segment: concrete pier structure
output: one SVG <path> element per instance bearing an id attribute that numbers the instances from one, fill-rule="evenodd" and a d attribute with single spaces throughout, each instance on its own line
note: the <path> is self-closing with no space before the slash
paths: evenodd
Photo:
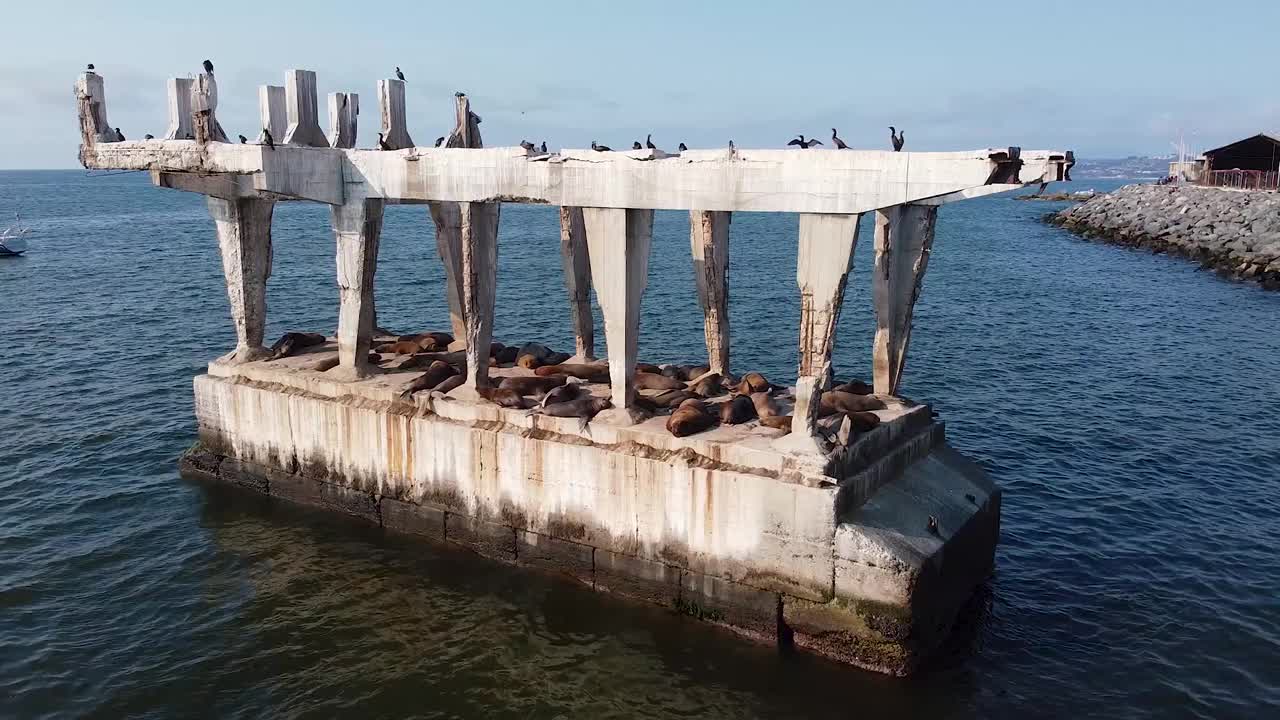
<path id="1" fill-rule="evenodd" d="M 405 146 L 403 82 L 378 82 L 385 150 L 343 147 L 318 132 L 314 73 L 289 73 L 286 138 L 272 147 L 185 140 L 110 142 L 104 139 L 105 101 L 101 77 L 86 73 L 77 85 L 85 167 L 150 170 L 155 185 L 205 194 L 217 229 L 238 345 L 193 382 L 200 441 L 183 460 L 184 472 L 236 483 L 279 497 L 328 507 L 529 568 L 559 573 L 596 589 L 660 604 L 760 640 L 799 647 L 844 662 L 888 673 L 909 674 L 944 641 L 967 598 L 991 574 L 999 531 L 1000 491 L 979 467 L 947 446 L 944 426 L 927 408 L 897 394 L 939 205 L 1065 177 L 1070 153 L 1004 148 L 945 153 L 749 149 L 532 152 L 520 147 L 483 148 L 478 117 L 464 94 L 453 99 L 453 128 L 440 147 Z M 684 436 L 667 430 L 670 409 L 655 409 L 655 391 L 637 387 L 641 314 L 655 210 L 686 211 L 710 370 L 734 382 L 730 345 L 728 278 L 732 212 L 761 211 L 799 214 L 796 281 L 801 304 L 796 381 L 779 385 L 767 399 L 779 422 L 721 424 Z M 589 366 L 580 391 L 612 407 L 592 417 L 562 417 L 525 409 L 534 397 L 516 392 L 501 405 L 492 389 L 536 371 L 491 353 L 501 204 L 534 203 L 560 206 L 562 257 L 578 362 L 595 357 L 589 290 L 594 287 L 604 321 L 606 362 Z M 336 333 L 299 351 L 267 356 L 262 335 L 271 260 L 270 221 L 273 204 L 281 199 L 330 205 L 339 296 Z M 401 352 L 424 336 L 378 338 L 372 302 L 382 216 L 386 203 L 428 205 L 445 269 L 454 345 Z M 862 213 L 877 212 L 874 301 L 878 321 L 870 411 L 833 411 L 831 358 Z M 413 386 L 436 360 L 463 378 L 446 391 Z M 712 390 L 703 399 L 717 416 L 729 393 Z M 264 92 L 264 126 L 278 113 Z"/>

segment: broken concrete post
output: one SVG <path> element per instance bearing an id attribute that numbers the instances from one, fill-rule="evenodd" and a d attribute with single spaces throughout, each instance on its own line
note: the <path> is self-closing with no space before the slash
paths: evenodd
<path id="1" fill-rule="evenodd" d="M 195 139 L 194 131 L 192 123 L 192 110 L 191 103 L 193 80 L 188 78 L 172 78 L 167 81 L 167 90 L 169 125 L 164 140 L 178 140 Z"/>
<path id="2" fill-rule="evenodd" d="M 891 207 L 877 212 L 875 231 L 875 267 L 873 279 L 873 295 L 877 324 L 873 353 L 873 375 L 875 393 L 895 396 L 900 383 L 911 334 L 913 309 L 920 293 L 932 246 L 938 207 L 908 204 Z"/>
<path id="3" fill-rule="evenodd" d="M 351 380 L 366 376 L 371 370 L 367 362 L 374 328 L 373 305 L 373 290 L 384 205 L 384 200 L 356 198 L 343 205 L 331 206 L 331 212 L 337 247 L 337 278 L 340 294 L 340 307 L 338 327 L 339 365 L 332 372 L 342 378 Z"/>
<path id="4" fill-rule="evenodd" d="M 81 74 L 78 79 L 75 88 L 81 132 L 81 141 L 80 156 L 82 165 L 87 165 L 87 154 L 96 143 L 118 142 L 116 131 L 107 123 L 103 78 L 91 71 Z"/>
<path id="5" fill-rule="evenodd" d="M 575 338 L 575 361 L 585 361 L 594 360 L 594 322 L 591 311 L 590 297 L 591 289 L 591 269 L 582 208 L 572 207 L 560 207 L 561 252 L 565 286 L 569 294 L 571 316 Z"/>
<path id="6" fill-rule="evenodd" d="M 327 98 L 330 131 L 327 139 L 330 146 L 336 148 L 354 148 L 357 130 L 358 100 L 358 93 L 330 93 Z"/>
<path id="7" fill-rule="evenodd" d="M 330 147 L 318 123 L 318 113 L 315 72 L 306 70 L 292 69 L 286 72 L 286 108 L 288 123 L 284 138 L 284 144 L 313 147 Z"/>
<path id="8" fill-rule="evenodd" d="M 470 108 L 469 99 L 465 94 L 458 94 L 456 100 L 455 127 L 444 144 L 445 147 L 482 148 L 483 144 L 478 126 L 481 120 Z"/>
<path id="9" fill-rule="evenodd" d="M 613 409 L 597 417 L 610 422 L 629 425 L 640 419 L 634 407 L 635 390 L 633 381 L 636 367 L 641 299 L 647 283 L 648 264 L 654 212 L 648 209 L 582 208 L 589 252 L 592 280 L 603 315 L 610 370 Z"/>
<path id="10" fill-rule="evenodd" d="M 259 89 L 259 98 L 260 120 L 263 131 L 269 132 L 273 143 L 282 143 L 288 127 L 286 103 L 286 89 L 282 86 L 261 85 Z M 256 140 L 257 144 L 266 144 L 267 137 L 265 132 L 260 132 Z"/>
<path id="11" fill-rule="evenodd" d="M 211 142 L 228 142 L 228 138 L 216 118 L 216 110 L 218 103 L 217 83 L 212 73 L 202 73 L 196 77 L 192 87 L 190 103 L 193 117 L 192 122 L 195 140 L 202 145 Z"/>
<path id="12" fill-rule="evenodd" d="M 263 343 L 266 312 L 266 284 L 271 272 L 272 257 L 271 228 L 275 200 L 254 198 L 226 199 L 207 196 L 207 206 L 216 228 L 232 318 L 235 326 L 237 341 L 236 349 L 222 359 L 227 362 L 242 363 L 263 359 L 268 353 Z"/>
<path id="13" fill-rule="evenodd" d="M 462 230 L 464 220 L 459 202 L 432 202 L 427 204 L 437 230 L 437 248 L 446 273 L 446 290 L 455 342 L 449 349 L 456 350 L 464 349 L 467 335 L 466 304 L 463 299 L 464 286 L 461 278 L 464 271 L 463 265 Z M 464 94 L 456 98 L 456 111 L 458 124 L 449 136 L 446 147 L 479 148 L 483 146 L 478 129 L 473 133 L 465 129 L 472 123 L 463 120 L 476 117 L 469 110 L 469 101 Z M 394 89 L 393 83 L 397 83 L 403 101 L 403 82 L 398 80 L 387 80 L 389 88 Z"/>
<path id="14" fill-rule="evenodd" d="M 472 389 L 489 386 L 489 354 L 492 336 L 496 285 L 497 235 L 501 203 L 458 203 L 461 222 L 461 291 L 465 330 L 466 352 L 468 371 L 465 385 Z"/>
<path id="15" fill-rule="evenodd" d="M 396 150 L 413 147 L 413 142 L 407 130 L 405 95 L 405 82 L 398 79 L 384 79 L 377 82 L 378 100 L 381 120 L 380 129 L 386 143 L 391 149 Z"/>
<path id="16" fill-rule="evenodd" d="M 704 336 L 711 370 L 724 375 L 729 373 L 730 336 L 728 310 L 728 250 L 731 213 L 694 210 L 690 212 L 691 243 L 698 294 L 704 317 Z"/>
<path id="17" fill-rule="evenodd" d="M 778 442 L 783 446 L 806 451 L 821 451 L 816 435 L 820 395 L 829 377 L 836 329 L 857 237 L 859 215 L 843 215 L 802 213 L 800 217 L 797 281 L 801 294 L 801 309 L 798 376 L 796 384 L 792 431 Z"/>

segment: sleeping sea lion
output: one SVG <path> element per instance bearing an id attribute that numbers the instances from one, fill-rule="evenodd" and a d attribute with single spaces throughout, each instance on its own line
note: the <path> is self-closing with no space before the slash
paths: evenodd
<path id="1" fill-rule="evenodd" d="M 863 381 L 857 380 L 852 380 L 848 382 L 834 387 L 830 390 L 835 391 L 845 392 L 857 395 L 870 395 L 874 393 L 874 388 Z"/>
<path id="2" fill-rule="evenodd" d="M 400 355 L 417 353 L 422 349 L 416 340 L 408 340 L 406 341 L 399 341 L 378 346 L 375 350 L 380 353 L 386 353 Z"/>
<path id="3" fill-rule="evenodd" d="M 702 375 L 688 388 L 693 392 L 704 397 L 714 397 L 723 394 L 725 391 L 723 383 L 723 378 L 717 373 L 708 372 Z"/>
<path id="4" fill-rule="evenodd" d="M 687 369 L 691 366 L 684 365 L 668 364 L 660 368 L 660 374 L 669 377 L 675 378 L 679 380 L 686 381 L 690 380 Z"/>
<path id="5" fill-rule="evenodd" d="M 861 412 L 847 413 L 846 416 L 849 420 L 854 431 L 861 432 L 866 432 L 875 428 L 881 423 L 880 417 L 873 412 Z"/>
<path id="6" fill-rule="evenodd" d="M 720 423 L 726 425 L 730 425 L 744 423 L 756 417 L 756 411 L 751 398 L 741 395 L 736 395 L 727 402 L 720 405 Z"/>
<path id="7" fill-rule="evenodd" d="M 546 392 L 542 399 L 541 406 L 545 407 L 546 405 L 562 403 L 577 399 L 582 393 L 580 383 L 566 383 L 553 388 Z"/>
<path id="8" fill-rule="evenodd" d="M 527 343 L 519 349 L 515 362 L 518 366 L 533 369 L 547 365 L 554 365 L 568 360 L 571 356 L 565 353 L 557 353 L 546 346 L 538 343 Z"/>
<path id="9" fill-rule="evenodd" d="M 757 416 L 762 419 L 779 416 L 780 411 L 778 406 L 769 393 L 765 391 L 752 393 L 748 396 L 753 405 Z"/>
<path id="10" fill-rule="evenodd" d="M 505 346 L 491 356 L 499 364 L 509 364 L 514 363 L 518 355 L 518 348 L 511 346 Z"/>
<path id="11" fill-rule="evenodd" d="M 287 332 L 270 348 L 271 352 L 270 360 L 277 360 L 288 356 L 304 348 L 323 344 L 326 340 L 324 335 L 316 333 Z"/>
<path id="12" fill-rule="evenodd" d="M 697 399 L 689 399 L 684 401 L 668 419 L 666 426 L 667 430 L 675 437 L 682 437 L 697 433 L 710 428 L 715 422 L 715 417 L 711 415 L 702 401 Z"/>
<path id="13" fill-rule="evenodd" d="M 757 372 L 749 372 L 742 377 L 737 390 L 739 394 L 749 395 L 753 393 L 770 391 L 773 387 L 763 375 Z"/>
<path id="14" fill-rule="evenodd" d="M 544 377 L 534 376 L 508 377 L 503 379 L 499 384 L 499 389 L 510 389 L 521 395 L 533 395 L 537 396 L 544 395 L 552 389 L 564 385 L 567 380 L 568 376 L 564 375 L 553 375 Z"/>
<path id="15" fill-rule="evenodd" d="M 563 374 L 582 379 L 594 383 L 610 383 L 610 377 L 608 363 L 577 364 L 561 363 L 554 365 L 546 365 L 535 369 L 535 374 L 539 376 L 548 376 L 558 374 Z"/>
<path id="16" fill-rule="evenodd" d="M 699 397 L 688 390 L 680 389 L 665 391 L 653 396 L 648 396 L 648 399 L 652 401 L 657 408 L 667 408 L 676 407 L 685 400 Z"/>
<path id="17" fill-rule="evenodd" d="M 459 387 L 465 382 L 467 377 L 465 373 L 460 373 L 447 378 L 434 388 L 435 391 L 448 394 L 447 393 Z"/>
<path id="18" fill-rule="evenodd" d="M 682 389 L 685 387 L 685 383 L 677 379 L 664 376 L 658 373 L 644 372 L 636 372 L 634 376 L 633 385 L 638 390 L 665 390 Z"/>
<path id="19" fill-rule="evenodd" d="M 760 424 L 767 427 L 790 431 L 792 423 L 792 416 L 788 415 L 784 416 L 771 416 L 760 419 Z"/>
<path id="20" fill-rule="evenodd" d="M 538 413 L 558 417 L 577 417 L 588 421 L 602 410 L 612 407 L 611 399 L 584 395 L 574 400 L 548 404 L 535 411 Z"/>
<path id="21" fill-rule="evenodd" d="M 409 399 L 414 393 L 435 388 L 445 379 L 458 374 L 457 369 L 443 361 L 435 360 L 424 374 L 413 380 L 401 394 L 401 399 Z"/>
<path id="22" fill-rule="evenodd" d="M 643 373 L 662 374 L 662 368 L 654 364 L 641 362 L 637 362 L 635 369 L 637 373 Z"/>
<path id="23" fill-rule="evenodd" d="M 528 409 L 533 404 L 514 390 L 502 388 L 485 387 L 476 389 L 477 394 L 483 398 L 502 407 L 517 409 Z"/>
<path id="24" fill-rule="evenodd" d="M 858 395 L 843 391 L 833 390 L 821 394 L 820 404 L 824 408 L 848 414 L 870 410 L 884 409 L 886 406 L 884 402 L 873 396 L 865 395 Z"/>

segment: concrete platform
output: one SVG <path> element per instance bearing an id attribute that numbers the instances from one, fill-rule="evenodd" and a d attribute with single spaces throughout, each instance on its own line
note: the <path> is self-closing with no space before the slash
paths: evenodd
<path id="1" fill-rule="evenodd" d="M 184 472 L 240 484 L 268 494 L 341 511 L 396 530 L 466 547 L 480 554 L 569 577 L 595 588 L 660 604 L 763 641 L 783 642 L 858 666 L 895 674 L 908 674 L 944 639 L 964 602 L 990 572 L 999 531 L 1000 494 L 981 469 L 945 445 L 944 427 L 922 406 L 890 397 L 880 427 L 840 442 L 833 436 L 822 454 L 785 451 L 774 441 L 786 433 L 751 422 L 676 439 L 664 428 L 664 415 L 627 427 L 546 416 L 424 392 L 405 402 L 398 394 L 420 371 L 383 372 L 359 381 L 338 380 L 319 368 L 335 365 L 337 346 L 333 342 L 304 354 L 272 362 L 215 362 L 194 382 L 200 442 L 183 460 Z M 506 367 L 491 369 L 494 378 L 532 371 Z M 784 392 L 778 399 L 786 412 L 791 401 Z M 591 392 L 609 395 L 603 383 Z"/>

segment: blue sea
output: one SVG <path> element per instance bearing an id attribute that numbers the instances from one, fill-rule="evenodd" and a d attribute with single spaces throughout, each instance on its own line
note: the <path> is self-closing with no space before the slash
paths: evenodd
<path id="1" fill-rule="evenodd" d="M 190 378 L 235 344 L 213 228 L 200 196 L 152 188 L 145 174 L 0 171 L 0 226 L 16 212 L 35 230 L 28 255 L 0 262 L 0 717 L 435 718 L 1280 718 L 1280 294 L 1218 277 L 1185 261 L 1089 242 L 1038 220 L 1063 204 L 990 198 L 943 207 L 901 391 L 936 408 L 955 447 L 980 461 L 1005 491 L 996 574 L 944 653 L 915 678 L 895 679 L 755 644 L 668 611 L 603 596 L 554 578 L 511 569 L 336 516 L 178 478 L 176 459 L 195 439 Z M 796 216 L 742 213 L 732 219 L 730 285 L 733 366 L 793 382 L 799 301 L 795 280 Z M 502 209 L 495 339 L 573 349 L 555 208 L 507 205 Z M 268 331 L 334 331 L 338 298 L 329 212 L 318 204 L 280 203 L 275 214 Z M 449 329 L 442 274 L 429 217 L 421 205 L 387 208 L 376 289 L 380 324 L 403 332 Z M 704 359 L 685 212 L 658 213 L 642 324 L 641 359 L 657 362 Z M 864 221 L 837 342 L 838 376 L 869 378 L 874 319 L 869 294 L 873 237 Z M 1075 182 L 1107 190 L 1119 182 Z"/>

